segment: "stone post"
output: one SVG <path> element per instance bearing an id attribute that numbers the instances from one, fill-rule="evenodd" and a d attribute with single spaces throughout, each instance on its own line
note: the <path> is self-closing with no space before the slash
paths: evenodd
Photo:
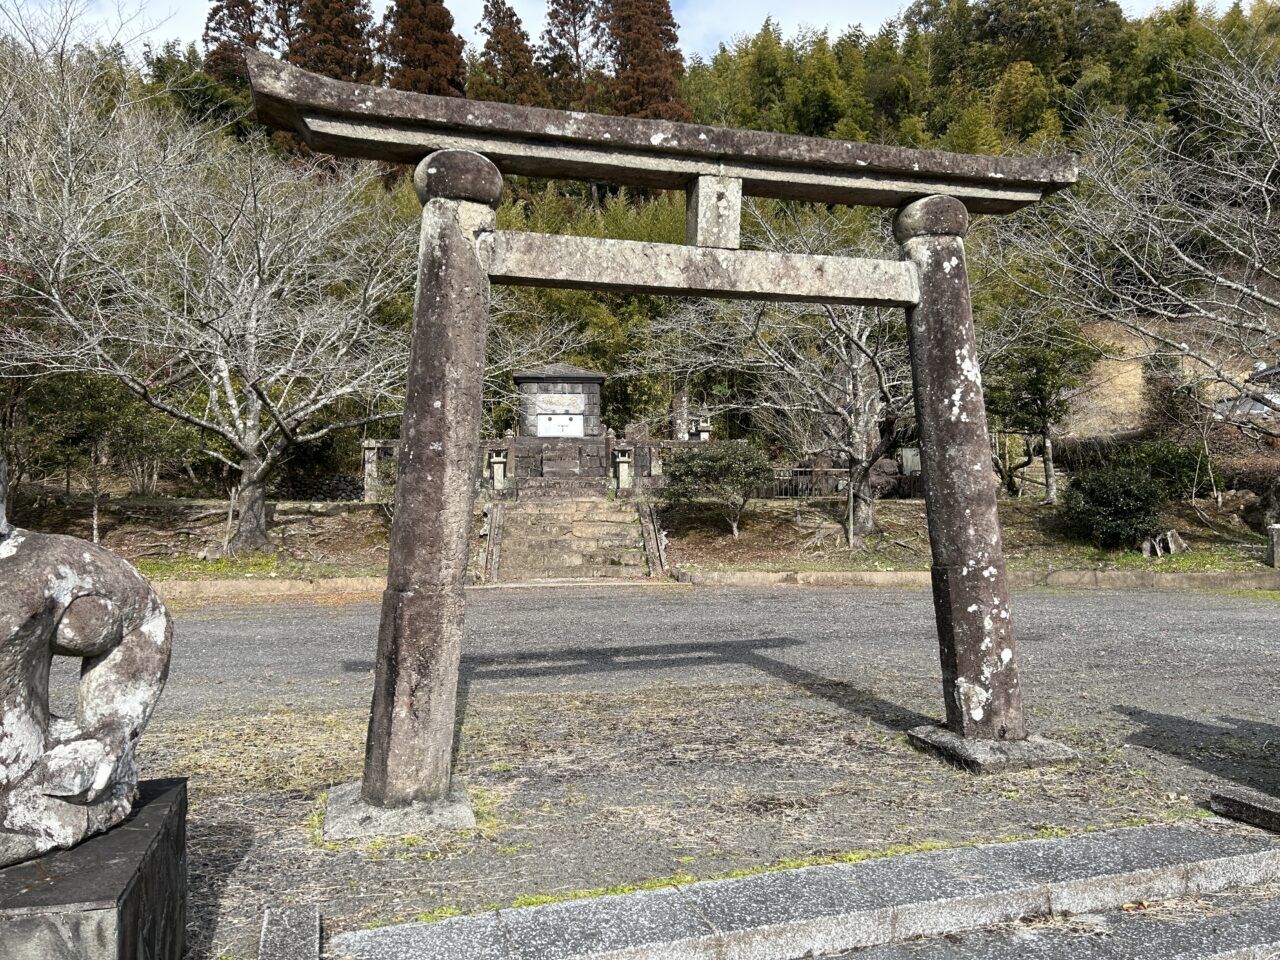
<path id="1" fill-rule="evenodd" d="M 620 493 L 630 492 L 634 487 L 633 464 L 633 449 L 630 445 L 620 444 L 614 446 L 613 453 L 615 466 L 616 490 Z"/>
<path id="2" fill-rule="evenodd" d="M 463 579 L 467 568 L 478 459 L 485 335 L 489 308 L 489 281 L 476 247 L 479 235 L 493 230 L 502 187 L 501 175 L 489 160 L 472 152 L 448 150 L 430 155 L 416 167 L 414 186 L 423 205 L 418 281 L 386 589 L 383 600 L 373 698 L 361 795 L 366 804 L 395 808 L 419 801 L 436 802 L 449 796 L 463 615 Z"/>
<path id="3" fill-rule="evenodd" d="M 893 226 L 905 258 L 918 266 L 920 302 L 908 311 L 909 339 L 932 556 L 932 585 L 941 656 L 947 729 L 958 737 L 1014 742 L 1027 737 L 997 510 L 996 493 L 972 317 L 963 238 L 968 228 L 968 214 L 960 200 L 932 195 L 902 207 Z"/>
<path id="4" fill-rule="evenodd" d="M 505 447 L 503 449 L 490 451 L 490 457 L 492 489 L 497 492 L 505 491 L 507 484 L 507 459 Z"/>
<path id="5" fill-rule="evenodd" d="M 1271 525 L 1267 528 L 1268 542 L 1266 558 L 1267 565 L 1273 568 L 1280 568 L 1280 524 Z"/>
<path id="6" fill-rule="evenodd" d="M 378 470 L 378 449 L 377 442 L 366 439 L 362 441 L 363 502 L 369 503 L 378 502 L 379 483 Z"/>

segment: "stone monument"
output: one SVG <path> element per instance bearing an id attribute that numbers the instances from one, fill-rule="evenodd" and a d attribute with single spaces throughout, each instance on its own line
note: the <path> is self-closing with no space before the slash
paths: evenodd
<path id="1" fill-rule="evenodd" d="M 27 944 L 7 957 L 115 957 L 106 944 L 90 950 L 89 943 L 103 940 L 102 922 L 109 912 L 117 946 L 139 944 L 138 931 L 99 903 L 115 875 L 125 869 L 131 876 L 121 878 L 118 904 L 124 910 L 126 893 L 147 888 L 147 879 L 133 876 L 145 863 L 183 888 L 158 891 L 150 908 L 149 930 L 168 930 L 168 946 L 146 943 L 150 956 L 178 957 L 182 941 L 181 924 L 153 922 L 156 911 L 180 918 L 185 900 L 185 860 L 179 848 L 160 866 L 152 836 L 112 837 L 111 870 L 106 870 L 101 853 L 54 862 L 61 850 L 87 851 L 93 840 L 139 812 L 137 745 L 167 678 L 172 640 L 172 620 L 150 584 L 129 564 L 102 547 L 71 537 L 33 533 L 9 525 L 0 499 L 0 695 L 0 942 Z M 58 717 L 50 711 L 49 678 L 54 655 L 82 659 L 75 717 Z M 185 789 L 179 781 L 154 795 L 170 814 L 155 825 L 176 840 L 182 829 L 172 821 L 185 810 Z M 86 926 L 75 921 L 90 898 L 97 904 Z M 44 940 L 61 945 L 51 954 Z M 82 930 L 86 953 L 77 946 Z M 131 917 L 141 912 L 131 901 Z"/>
<path id="2" fill-rule="evenodd" d="M 1011 213 L 1077 181 L 1075 157 L 986 157 L 428 96 L 335 81 L 248 50 L 247 68 L 259 121 L 292 132 L 314 151 L 416 165 L 415 185 L 424 208 L 418 290 L 392 537 L 363 782 L 361 819 L 371 825 L 415 804 L 444 814 L 457 799 L 451 772 L 467 546 L 479 445 L 479 411 L 490 284 L 900 308 L 907 310 L 932 555 L 935 616 L 944 680 L 945 725 L 912 730 L 912 741 L 974 771 L 1027 766 L 1068 759 L 1071 751 L 1028 734 L 995 496 L 964 249 L 970 213 Z M 501 199 L 504 175 L 590 180 L 686 192 L 686 243 L 676 244 L 498 230 L 494 212 Z M 806 255 L 740 248 L 743 197 L 893 208 L 898 260 Z M 584 412 L 545 410 L 547 430 L 586 431 Z"/>

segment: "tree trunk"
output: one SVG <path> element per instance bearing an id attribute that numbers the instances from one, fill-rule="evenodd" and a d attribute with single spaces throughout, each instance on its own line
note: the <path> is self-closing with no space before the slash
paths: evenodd
<path id="1" fill-rule="evenodd" d="M 7 459 L 4 453 L 0 450 L 0 537 L 8 532 L 9 526 L 7 518 L 7 508 L 10 486 Z"/>
<path id="2" fill-rule="evenodd" d="M 96 544 L 100 543 L 99 509 L 100 505 L 100 482 L 98 445 L 93 444 L 90 451 L 90 468 L 92 507 L 91 525 L 92 533 L 92 543 Z"/>
<path id="3" fill-rule="evenodd" d="M 1012 461 L 1009 433 L 1006 431 L 1001 434 L 1002 440 L 1002 452 L 1003 456 L 1002 473 L 1004 477 L 1006 489 L 1009 495 L 1016 497 L 1022 495 L 1019 483 L 1017 470 Z"/>
<path id="4" fill-rule="evenodd" d="M 1046 491 L 1044 503 L 1056 505 L 1058 498 L 1055 467 L 1053 441 L 1047 431 L 1043 436 L 1042 462 L 1044 466 Z"/>
<path id="5" fill-rule="evenodd" d="M 875 524 L 874 507 L 874 494 L 871 484 L 871 470 L 869 466 L 858 465 L 850 468 L 847 488 L 845 529 L 847 543 L 851 553 L 865 550 L 865 538 L 873 532 Z"/>
<path id="6" fill-rule="evenodd" d="M 228 553 L 235 555 L 245 553 L 270 552 L 274 546 L 268 532 L 268 524 L 265 483 L 260 474 L 262 464 L 257 458 L 245 458 L 240 465 L 241 474 L 237 504 L 239 517 L 236 531 L 228 544 Z"/>

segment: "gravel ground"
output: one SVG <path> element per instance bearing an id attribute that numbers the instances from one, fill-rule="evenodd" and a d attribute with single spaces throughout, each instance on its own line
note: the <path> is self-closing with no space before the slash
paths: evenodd
<path id="1" fill-rule="evenodd" d="M 940 683 L 929 598 L 924 592 L 781 587 L 753 589 L 673 588 L 564 588 L 479 590 L 470 592 L 458 772 L 471 791 L 481 825 L 472 833 L 371 844 L 324 844 L 317 835 L 317 813 L 325 788 L 359 776 L 377 620 L 376 602 L 333 599 L 180 610 L 171 680 L 144 746 L 145 774 L 191 776 L 191 956 L 251 959 L 262 909 L 279 902 L 321 902 L 328 931 L 687 876 L 703 878 L 743 869 L 1195 815 L 1218 777 L 1280 791 L 1280 602 L 1261 596 L 1025 591 L 1015 596 L 1026 698 L 1034 730 L 1080 748 L 1084 762 L 1055 769 L 974 779 L 911 750 L 903 730 L 940 715 Z"/>

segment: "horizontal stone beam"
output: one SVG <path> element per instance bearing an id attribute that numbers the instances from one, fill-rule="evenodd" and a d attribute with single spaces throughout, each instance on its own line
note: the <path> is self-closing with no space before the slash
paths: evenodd
<path id="1" fill-rule="evenodd" d="M 514 285 L 776 301 L 856 304 L 905 307 L 919 302 L 916 268 L 910 262 L 733 250 L 607 239 L 498 231 L 480 238 L 481 255 L 493 282 Z"/>
<path id="2" fill-rule="evenodd" d="M 485 154 L 505 174 L 568 179 L 591 179 L 662 189 L 686 189 L 699 177 L 716 176 L 741 180 L 744 195 L 815 202 L 894 207 L 926 195 L 943 194 L 961 199 L 972 212 L 1006 213 L 1076 182 L 1078 166 L 1074 157 L 1012 158 L 967 155 L 866 143 L 554 110 L 418 94 L 332 80 L 251 51 L 246 58 L 258 117 L 264 124 L 296 132 L 314 151 L 413 164 L 437 149 L 463 149 Z"/>

